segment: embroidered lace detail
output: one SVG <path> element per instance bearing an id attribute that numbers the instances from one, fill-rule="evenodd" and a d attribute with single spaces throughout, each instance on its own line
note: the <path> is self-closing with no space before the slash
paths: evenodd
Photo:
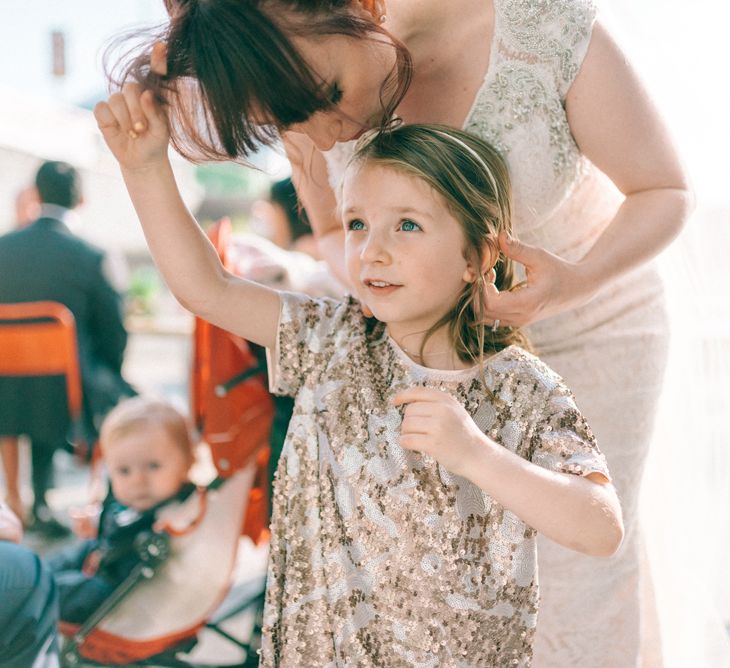
<path id="1" fill-rule="evenodd" d="M 570 131 L 564 107 L 564 97 L 578 70 L 587 49 L 595 12 L 593 3 L 582 0 L 545 0 L 538 2 L 526 0 L 496 0 L 495 5 L 495 26 L 489 70 L 463 128 L 485 138 L 501 151 L 509 165 L 513 180 L 515 208 L 520 236 L 544 223 L 572 193 L 573 187 L 587 175 L 590 166 L 582 157 Z"/>

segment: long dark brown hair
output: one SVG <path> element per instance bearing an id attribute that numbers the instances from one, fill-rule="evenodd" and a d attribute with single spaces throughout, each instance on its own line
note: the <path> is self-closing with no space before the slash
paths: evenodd
<path id="1" fill-rule="evenodd" d="M 337 104 L 324 82 L 309 66 L 292 44 L 291 37 L 339 35 L 359 39 L 383 40 L 394 46 L 397 64 L 381 85 L 382 124 L 386 123 L 405 93 L 411 80 L 412 62 L 407 49 L 376 22 L 352 10 L 352 0 L 164 0 L 171 19 L 167 25 L 143 35 L 122 35 L 105 54 L 106 71 L 113 85 L 120 86 L 129 81 L 135 81 L 154 91 L 157 100 L 167 109 L 173 146 L 180 153 L 193 161 L 244 159 L 261 146 L 277 142 L 281 128 L 308 120 L 315 112 L 334 108 Z M 167 48 L 167 74 L 158 76 L 150 67 L 152 44 L 163 41 Z"/>
<path id="2" fill-rule="evenodd" d="M 512 344 L 531 350 L 529 340 L 518 327 L 498 327 L 495 331 L 485 319 L 487 304 L 485 285 L 490 268 L 483 270 L 485 255 L 489 252 L 495 259 L 495 284 L 499 291 L 508 291 L 515 285 L 514 264 L 500 252 L 497 239 L 500 232 L 511 233 L 512 225 L 511 185 L 507 166 L 500 154 L 488 143 L 468 133 L 451 127 L 432 124 L 412 124 L 390 128 L 362 139 L 349 165 L 376 163 L 422 179 L 442 197 L 452 214 L 461 224 L 465 240 L 463 254 L 479 274 L 473 283 L 467 283 L 452 309 L 428 330 L 422 340 L 420 352 L 422 358 L 426 341 L 443 326 L 448 327 L 449 337 L 459 358 L 463 361 L 481 365 L 486 354 L 497 352 Z"/>

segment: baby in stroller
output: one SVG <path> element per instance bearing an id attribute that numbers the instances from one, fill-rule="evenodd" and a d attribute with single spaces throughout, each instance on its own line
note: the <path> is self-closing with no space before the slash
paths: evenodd
<path id="1" fill-rule="evenodd" d="M 134 541 L 142 534 L 153 530 L 162 510 L 173 502 L 182 502 L 196 490 L 188 478 L 194 459 L 193 445 L 185 418 L 167 403 L 144 397 L 136 397 L 122 402 L 108 415 L 102 427 L 100 437 L 101 454 L 111 482 L 111 492 L 104 501 L 98 523 L 98 535 L 48 558 L 47 563 L 54 575 L 60 598 L 60 619 L 66 623 L 83 624 L 125 579 L 140 560 Z"/>

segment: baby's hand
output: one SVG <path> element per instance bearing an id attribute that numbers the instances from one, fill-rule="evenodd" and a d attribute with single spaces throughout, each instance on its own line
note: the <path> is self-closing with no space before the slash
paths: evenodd
<path id="1" fill-rule="evenodd" d="M 72 531 L 78 538 L 85 539 L 90 539 L 95 538 L 98 534 L 98 527 L 101 510 L 101 505 L 97 503 L 93 503 L 80 507 L 74 507 L 69 510 L 69 514 L 72 522 Z"/>
<path id="2" fill-rule="evenodd" d="M 398 393 L 392 401 L 395 406 L 406 404 L 403 421 L 401 427 L 400 444 L 403 448 L 417 451 L 431 456 L 449 471 L 458 475 L 464 475 L 468 469 L 476 451 L 483 446 L 487 438 L 461 404 L 451 395 L 440 390 L 422 387 L 413 387 Z"/>
<path id="3" fill-rule="evenodd" d="M 169 133 L 166 115 L 155 101 L 151 90 L 142 90 L 140 85 L 135 83 L 124 84 L 122 91 L 111 95 L 107 101 L 98 103 L 94 109 L 94 114 L 105 141 L 122 168 L 129 170 L 145 169 L 162 163 L 166 160 L 169 140 Z"/>

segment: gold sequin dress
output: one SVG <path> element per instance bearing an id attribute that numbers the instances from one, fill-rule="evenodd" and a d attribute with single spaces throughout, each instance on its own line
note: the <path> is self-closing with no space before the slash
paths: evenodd
<path id="1" fill-rule="evenodd" d="M 412 362 L 387 334 L 382 324 L 367 322 L 355 301 L 316 300 L 283 292 L 277 347 L 270 355 L 271 391 L 297 398 L 276 476 L 262 655 L 262 666 L 414 666 L 451 667 L 530 666 L 538 606 L 535 531 L 473 484 L 439 466 L 432 458 L 402 449 L 398 443 L 402 413 L 388 402 L 397 391 L 415 385 L 444 388 L 457 397 L 487 434 L 508 449 L 546 468 L 579 475 L 609 471 L 592 435 L 561 379 L 535 357 L 517 347 L 507 348 L 486 361 L 486 382 L 495 399 L 485 393 L 478 370 L 442 371 L 424 368 Z"/>
<path id="2" fill-rule="evenodd" d="M 662 284 L 653 264 L 647 264 L 613 282 L 587 305 L 537 323 L 526 330 L 540 358 L 561 375 L 575 396 L 608 462 L 623 510 L 625 537 L 620 550 L 609 560 L 580 555 L 539 536 L 538 549 L 541 589 L 540 621 L 535 640 L 535 667 L 542 668 L 585 666 L 607 668 L 656 668 L 662 664 L 654 638 L 657 631 L 656 611 L 642 541 L 638 513 L 641 479 L 650 441 L 667 358 L 668 332 Z M 597 9 L 593 0 L 493 0 L 495 15 L 489 66 L 463 127 L 493 144 L 507 160 L 514 191 L 514 228 L 518 239 L 574 261 L 585 255 L 615 215 L 624 198 L 611 183 L 580 151 L 571 133 L 563 102 L 588 50 Z M 344 142 L 326 154 L 332 185 L 338 184 L 354 144 Z"/>

